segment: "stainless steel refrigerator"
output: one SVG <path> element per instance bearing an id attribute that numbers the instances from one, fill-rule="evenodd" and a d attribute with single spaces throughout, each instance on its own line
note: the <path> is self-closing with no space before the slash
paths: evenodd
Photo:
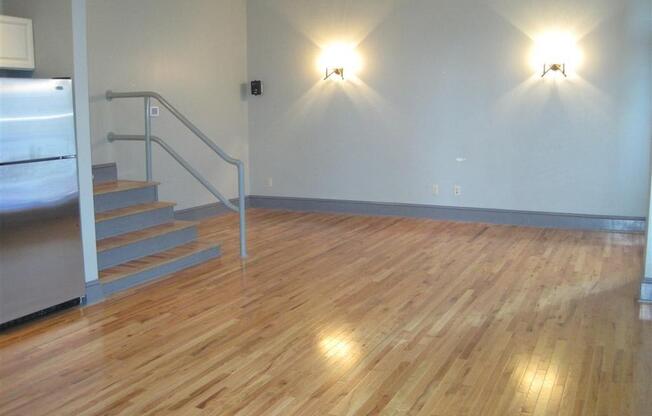
<path id="1" fill-rule="evenodd" d="M 0 324 L 8 322 L 81 297 L 85 290 L 79 216 L 79 200 L 72 81 L 66 80 L 0 78 Z"/>

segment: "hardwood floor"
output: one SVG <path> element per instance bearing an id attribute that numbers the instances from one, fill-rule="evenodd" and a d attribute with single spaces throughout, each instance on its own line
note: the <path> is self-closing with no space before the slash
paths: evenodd
<path id="1" fill-rule="evenodd" d="M 0 415 L 369 415 L 652 415 L 652 323 L 645 320 L 652 312 L 636 302 L 643 252 L 643 235 L 582 232 L 402 219 L 250 210 L 250 259 L 242 265 L 237 256 L 237 218 L 229 215 L 201 223 L 201 240 L 222 242 L 224 257 L 90 307 L 71 311 L 0 334 Z"/>

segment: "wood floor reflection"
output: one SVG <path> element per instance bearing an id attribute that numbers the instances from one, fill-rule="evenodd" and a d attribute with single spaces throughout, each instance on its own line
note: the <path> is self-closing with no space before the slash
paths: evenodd
<path id="1" fill-rule="evenodd" d="M 202 222 L 201 240 L 222 242 L 224 257 L 110 299 L 106 303 L 71 311 L 0 334 L 0 415 L 374 415 L 649 415 L 652 403 L 652 323 L 643 317 L 652 315 L 635 302 L 642 265 L 643 236 L 430 221 L 426 220 L 280 212 L 250 209 L 250 257 L 243 265 L 237 256 L 237 217 L 231 215 Z"/>

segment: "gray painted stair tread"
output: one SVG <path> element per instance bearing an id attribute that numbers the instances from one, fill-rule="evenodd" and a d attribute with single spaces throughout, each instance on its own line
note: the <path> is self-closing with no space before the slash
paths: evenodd
<path id="1" fill-rule="evenodd" d="M 125 263 L 105 270 L 100 272 L 100 282 L 104 284 L 121 279 L 175 262 L 198 253 L 210 250 L 219 249 L 219 246 L 213 243 L 196 241 L 165 251 Z"/>
<path id="2" fill-rule="evenodd" d="M 175 206 L 176 203 L 160 201 L 156 202 L 136 205 L 100 213 L 95 214 L 96 223 L 107 221 L 113 219 L 156 210 Z"/>
<path id="3" fill-rule="evenodd" d="M 126 191 L 130 190 L 139 189 L 157 186 L 160 184 L 156 182 L 133 181 L 123 180 L 113 182 L 108 182 L 94 185 L 94 195 L 102 195 L 106 194 Z"/>
<path id="4" fill-rule="evenodd" d="M 197 226 L 198 222 L 184 221 L 172 221 L 174 222 L 159 225 L 128 233 L 117 236 L 105 238 L 97 242 L 97 251 L 99 253 L 137 242 L 150 239 L 177 231 Z"/>

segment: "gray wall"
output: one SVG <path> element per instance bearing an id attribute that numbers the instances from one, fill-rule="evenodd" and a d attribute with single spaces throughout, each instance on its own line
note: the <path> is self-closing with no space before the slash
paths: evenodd
<path id="1" fill-rule="evenodd" d="M 249 121 L 252 194 L 326 198 L 606 215 L 645 216 L 647 207 L 651 101 L 650 44 L 651 2 L 647 0 L 485 0 L 303 0 L 248 0 L 248 78 L 265 80 L 266 95 L 249 101 Z M 528 62 L 534 37 L 553 27 L 577 33 L 584 58 L 576 76 L 562 82 L 541 79 Z M 364 63 L 358 79 L 345 82 L 321 81 L 316 62 L 322 46 L 334 41 L 360 42 L 357 49 Z M 463 195 L 453 196 L 453 186 L 461 185 Z M 433 196 L 432 184 L 440 185 L 440 195 Z"/>
<path id="2" fill-rule="evenodd" d="M 18 17 L 29 18 L 33 20 L 34 30 L 35 56 L 35 66 L 34 77 L 42 78 L 57 77 L 73 77 L 73 41 L 71 0 L 3 0 L 1 10 L 3 14 Z"/>
<path id="3" fill-rule="evenodd" d="M 134 143 L 108 144 L 105 139 L 107 132 L 143 134 L 143 100 L 105 102 L 104 97 L 105 90 L 155 90 L 164 95 L 227 152 L 235 157 L 247 160 L 247 102 L 241 95 L 241 86 L 246 80 L 246 0 L 190 0 L 181 2 L 177 0 L 88 0 L 88 41 L 91 105 L 91 124 L 94 163 L 117 162 L 120 176 L 125 179 L 144 179 L 144 146 Z M 153 121 L 153 131 L 168 142 L 199 169 L 214 185 L 229 197 L 237 196 L 237 176 L 234 168 L 224 163 L 168 114 Z M 215 198 L 155 145 L 154 162 L 154 179 L 161 182 L 161 199 L 179 202 L 178 209 L 216 202 Z"/>

